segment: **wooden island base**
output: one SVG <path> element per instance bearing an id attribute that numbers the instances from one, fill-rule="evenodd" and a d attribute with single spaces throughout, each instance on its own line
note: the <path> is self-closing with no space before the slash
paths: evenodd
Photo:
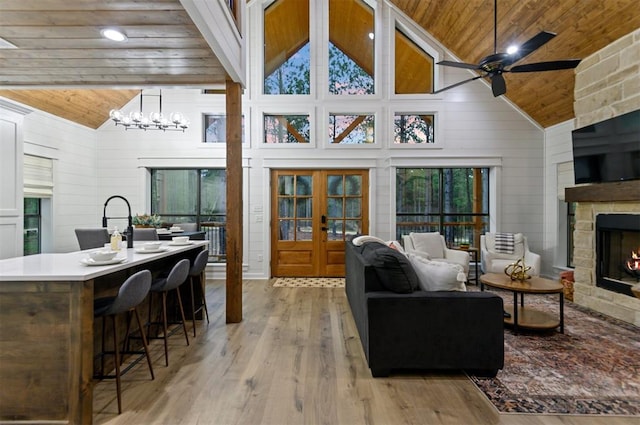
<path id="1" fill-rule="evenodd" d="M 146 268 L 155 273 L 165 270 L 181 258 L 193 258 L 207 245 L 209 241 L 194 241 L 192 245 L 176 247 L 171 246 L 164 252 L 156 254 L 135 253 L 135 247 L 123 251 L 127 258 L 123 263 L 106 266 L 88 267 L 79 262 L 87 257 L 86 250 L 64 254 L 44 254 L 0 260 L 0 383 L 0 424 L 19 423 L 91 424 L 93 420 L 93 404 L 94 340 L 99 337 L 94 329 L 93 306 L 94 296 L 115 292 L 126 276 Z"/>

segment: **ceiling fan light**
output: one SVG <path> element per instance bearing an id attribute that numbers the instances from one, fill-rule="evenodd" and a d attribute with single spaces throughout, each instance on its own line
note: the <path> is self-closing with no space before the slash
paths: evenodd
<path id="1" fill-rule="evenodd" d="M 508 47 L 506 51 L 507 54 L 512 55 L 518 52 L 519 48 L 520 47 L 516 45 L 512 45 Z"/>

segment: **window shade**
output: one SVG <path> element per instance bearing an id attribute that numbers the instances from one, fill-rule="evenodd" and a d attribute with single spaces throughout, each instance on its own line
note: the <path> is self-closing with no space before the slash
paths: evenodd
<path id="1" fill-rule="evenodd" d="M 24 191 L 24 197 L 41 198 L 48 198 L 53 196 L 53 161 L 48 158 L 41 157 L 30 155 L 24 155 L 23 181 Z"/>
<path id="2" fill-rule="evenodd" d="M 565 199 L 565 189 L 568 187 L 572 187 L 575 185 L 574 180 L 574 172 L 573 161 L 566 162 L 557 164 L 557 181 L 558 199 L 564 201 Z"/>

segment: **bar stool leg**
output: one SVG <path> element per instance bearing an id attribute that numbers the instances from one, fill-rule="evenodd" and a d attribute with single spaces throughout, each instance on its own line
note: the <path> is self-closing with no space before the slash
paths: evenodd
<path id="1" fill-rule="evenodd" d="M 189 345 L 188 333 L 187 330 L 186 325 L 186 321 L 183 307 L 181 295 L 178 286 L 178 288 L 175 289 L 177 294 L 178 302 L 182 320 L 182 324 L 186 341 L 186 344 Z"/>
<path id="2" fill-rule="evenodd" d="M 115 367 L 116 371 L 115 376 L 116 381 L 117 393 L 118 413 L 120 414 L 122 412 L 121 401 L 121 391 L 120 368 L 120 354 L 118 344 L 118 336 L 116 319 L 115 315 L 111 315 L 112 322 L 113 326 L 113 336 L 115 363 Z"/>
<path id="3" fill-rule="evenodd" d="M 207 321 L 207 323 L 210 323 L 209 318 L 207 305 L 206 300 L 206 276 L 204 271 L 203 271 L 200 276 L 200 283 L 202 294 L 203 305 Z"/>
<path id="4" fill-rule="evenodd" d="M 133 311 L 137 321 L 140 331 L 144 349 L 148 365 L 152 380 L 155 379 L 151 360 L 149 352 L 148 342 L 146 336 L 144 332 L 144 328 L 141 321 L 137 308 L 134 308 Z"/>

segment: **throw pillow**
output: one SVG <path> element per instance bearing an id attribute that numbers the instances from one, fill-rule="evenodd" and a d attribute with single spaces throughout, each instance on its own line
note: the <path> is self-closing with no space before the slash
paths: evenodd
<path id="1" fill-rule="evenodd" d="M 381 285 L 388 290 L 397 293 L 411 293 L 419 287 L 419 279 L 411 264 L 406 256 L 383 243 L 372 242 L 365 245 L 362 254 L 368 264 L 374 267 L 375 272 Z"/>
<path id="2" fill-rule="evenodd" d="M 441 235 L 437 232 L 415 233 L 410 233 L 410 234 L 415 250 L 427 253 L 433 258 L 444 258 L 444 249 Z"/>
<path id="3" fill-rule="evenodd" d="M 363 235 L 355 237 L 352 241 L 352 243 L 357 246 L 361 246 L 366 243 L 371 242 L 376 242 L 384 244 L 386 244 L 387 243 L 383 240 L 375 236 L 369 235 Z"/>
<path id="4" fill-rule="evenodd" d="M 431 261 L 409 252 L 408 258 L 414 268 L 419 280 L 420 288 L 425 291 L 466 291 L 466 287 L 464 283 L 466 280 L 466 276 L 461 265 L 435 261 Z"/>

